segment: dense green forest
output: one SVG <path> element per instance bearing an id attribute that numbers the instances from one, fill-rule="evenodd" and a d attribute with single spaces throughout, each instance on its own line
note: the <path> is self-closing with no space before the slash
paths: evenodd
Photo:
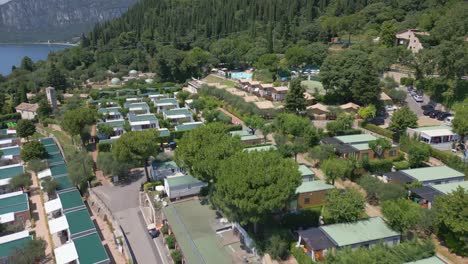
<path id="1" fill-rule="evenodd" d="M 321 66 L 325 61 L 327 68 L 339 71 L 340 56 L 356 49 L 348 57 L 357 56 L 356 60 L 366 64 L 373 79 L 377 78 L 393 64 L 398 64 L 415 73 L 418 88 L 425 90 L 437 100 L 449 105 L 465 97 L 468 90 L 466 82 L 461 80 L 468 67 L 468 46 L 466 40 L 468 25 L 468 2 L 456 0 L 256 0 L 141 0 L 119 19 L 97 25 L 91 32 L 82 35 L 81 46 L 49 55 L 48 60 L 34 63 L 27 59 L 7 77 L 0 76 L 0 85 L 4 93 L 17 96 L 0 96 L 2 114 L 10 113 L 14 105 L 25 100 L 25 93 L 49 85 L 55 85 L 60 90 L 76 88 L 81 89 L 85 80 L 100 81 L 110 77 L 109 69 L 120 77 L 132 69 L 155 72 L 157 81 L 184 82 L 191 77 L 202 77 L 210 67 L 222 64 L 230 68 L 256 67 L 259 78 L 264 76 L 274 80 L 278 72 L 286 72 L 306 65 Z M 401 46 L 396 46 L 395 33 L 409 28 L 416 28 L 431 33 L 422 39 L 425 48 L 416 55 Z M 331 37 L 339 37 L 343 40 L 342 45 L 330 45 Z M 365 103 L 373 98 L 369 96 L 366 100 L 351 97 L 354 101 Z M 427 78 L 432 74 L 439 74 L 441 78 Z M 358 90 L 351 94 L 360 94 Z"/>

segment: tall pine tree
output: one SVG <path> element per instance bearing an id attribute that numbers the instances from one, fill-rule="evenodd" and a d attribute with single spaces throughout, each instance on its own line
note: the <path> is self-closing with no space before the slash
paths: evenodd
<path id="1" fill-rule="evenodd" d="M 295 78 L 290 82 L 290 86 L 287 94 L 285 100 L 285 108 L 290 112 L 298 113 L 298 114 L 306 110 L 306 100 L 304 96 L 305 90 L 306 89 L 302 87 L 300 78 Z"/>

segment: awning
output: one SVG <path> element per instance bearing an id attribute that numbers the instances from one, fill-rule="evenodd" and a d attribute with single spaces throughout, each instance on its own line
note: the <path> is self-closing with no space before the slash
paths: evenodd
<path id="1" fill-rule="evenodd" d="M 0 223 L 2 224 L 10 222 L 13 222 L 15 219 L 14 213 L 12 212 L 10 213 L 8 213 L 0 215 Z"/>
<path id="2" fill-rule="evenodd" d="M 45 169 L 47 170 L 44 170 L 40 172 L 39 171 L 37 175 L 39 179 L 42 179 L 47 177 L 51 177 L 52 175 L 52 173 L 50 169 Z"/>
<path id="3" fill-rule="evenodd" d="M 432 130 L 422 131 L 422 133 L 420 134 L 427 135 L 429 137 L 434 137 L 447 136 L 451 136 L 456 135 L 453 132 L 448 129 L 438 129 L 436 130 Z"/>
<path id="4" fill-rule="evenodd" d="M 68 222 L 65 216 L 61 216 L 61 217 L 54 219 L 48 221 L 49 225 L 50 233 L 53 234 L 66 230 L 70 229 L 69 228 Z"/>
<path id="5" fill-rule="evenodd" d="M 315 250 L 321 250 L 330 248 L 335 247 L 333 241 L 329 239 L 327 235 L 319 228 L 308 228 L 310 229 L 299 231 L 297 231 L 298 234 L 310 249 Z"/>
<path id="6" fill-rule="evenodd" d="M 61 202 L 59 198 L 52 200 L 44 203 L 45 210 L 47 214 L 51 213 L 52 212 L 57 211 L 63 208 Z"/>
<path id="7" fill-rule="evenodd" d="M 58 264 L 66 264 L 76 260 L 78 260 L 78 255 L 74 242 L 69 242 L 59 247 L 54 250 L 56 262 Z"/>
<path id="8" fill-rule="evenodd" d="M 412 193 L 416 194 L 417 195 L 422 198 L 432 202 L 433 201 L 436 199 L 434 198 L 441 194 L 440 192 L 436 190 L 429 186 L 421 186 L 423 187 L 418 187 L 410 189 Z"/>
<path id="9" fill-rule="evenodd" d="M 401 171 L 397 171 L 395 172 L 389 172 L 384 174 L 385 178 L 386 176 L 388 180 L 392 182 L 404 183 L 404 184 L 413 182 L 414 180 L 413 178 L 409 176 L 405 173 Z"/>
<path id="10" fill-rule="evenodd" d="M 4 186 L 9 184 L 10 183 L 10 179 L 12 178 L 8 178 L 4 179 L 0 179 L 0 186 Z"/>
<path id="11" fill-rule="evenodd" d="M 149 125 L 152 123 L 149 121 L 138 121 L 134 122 L 130 122 L 131 127 L 132 126 L 143 125 Z"/>
<path id="12" fill-rule="evenodd" d="M 29 235 L 29 231 L 25 230 L 23 231 L 22 231 L 8 235 L 7 235 L 0 237 L 0 245 L 6 243 L 17 240 L 28 237 Z"/>

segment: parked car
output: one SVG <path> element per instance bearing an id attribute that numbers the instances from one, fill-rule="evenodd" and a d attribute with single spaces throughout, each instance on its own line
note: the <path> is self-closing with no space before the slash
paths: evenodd
<path id="1" fill-rule="evenodd" d="M 431 113 L 437 110 L 431 109 L 426 109 L 428 110 L 424 110 L 423 113 L 424 116 L 430 116 Z"/>
<path id="2" fill-rule="evenodd" d="M 449 125 L 451 125 L 454 118 L 454 116 L 449 116 L 445 118 L 445 123 Z"/>
<path id="3" fill-rule="evenodd" d="M 376 125 L 384 125 L 385 123 L 385 118 L 381 117 L 376 117 L 374 118 L 369 120 L 368 122 L 373 124 Z"/>
<path id="4" fill-rule="evenodd" d="M 437 117 L 440 112 L 441 111 L 435 110 L 433 111 L 429 114 L 430 119 L 431 118 L 437 118 Z"/>
<path id="5" fill-rule="evenodd" d="M 437 115 L 437 119 L 441 121 L 445 120 L 447 117 L 452 116 L 452 114 L 448 112 L 442 112 Z"/>
<path id="6" fill-rule="evenodd" d="M 151 238 L 153 239 L 159 236 L 160 232 L 160 231 L 154 228 L 150 229 L 148 229 L 148 232 Z"/>
<path id="7" fill-rule="evenodd" d="M 434 110 L 434 106 L 429 104 L 425 104 L 427 105 L 422 105 L 421 108 L 423 110 Z"/>
<path id="8" fill-rule="evenodd" d="M 413 96 L 414 100 L 419 103 L 424 102 L 423 96 L 421 95 L 416 94 L 416 95 Z"/>
<path id="9" fill-rule="evenodd" d="M 414 91 L 413 90 L 413 86 L 408 86 L 406 87 L 407 91 L 408 92 Z"/>
<path id="10" fill-rule="evenodd" d="M 393 111 L 395 111 L 399 108 L 397 106 L 393 105 L 387 105 L 386 104 L 385 109 L 387 112 Z"/>

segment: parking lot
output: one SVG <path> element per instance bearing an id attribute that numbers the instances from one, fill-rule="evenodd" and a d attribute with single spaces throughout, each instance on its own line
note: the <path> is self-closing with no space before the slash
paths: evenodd
<path id="1" fill-rule="evenodd" d="M 163 263 L 160 257 L 157 249 L 154 243 L 148 234 L 146 224 L 140 211 L 139 206 L 138 195 L 141 182 L 144 181 L 144 176 L 142 175 L 129 182 L 118 186 L 109 185 L 92 188 L 106 204 L 118 219 L 130 243 L 130 246 L 135 256 L 137 263 L 142 264 L 149 263 Z"/>

